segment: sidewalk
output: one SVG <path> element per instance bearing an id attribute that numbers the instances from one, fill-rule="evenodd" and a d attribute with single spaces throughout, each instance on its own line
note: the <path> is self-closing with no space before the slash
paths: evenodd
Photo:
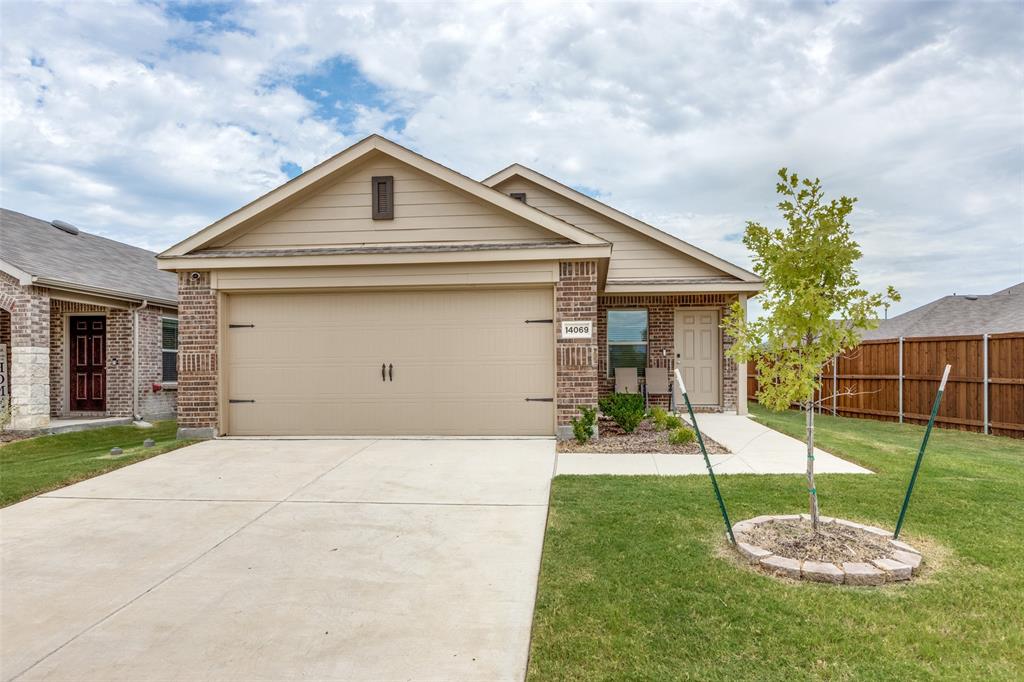
<path id="1" fill-rule="evenodd" d="M 748 417 L 731 414 L 698 414 L 697 419 L 702 433 L 730 450 L 731 454 L 709 456 L 716 474 L 800 474 L 806 471 L 806 445 L 801 441 L 771 429 Z M 556 474 L 579 475 L 613 474 L 624 475 L 683 475 L 706 474 L 706 467 L 701 455 L 649 454 L 609 454 L 559 453 Z M 815 473 L 871 474 L 871 471 L 816 448 L 815 453 Z"/>

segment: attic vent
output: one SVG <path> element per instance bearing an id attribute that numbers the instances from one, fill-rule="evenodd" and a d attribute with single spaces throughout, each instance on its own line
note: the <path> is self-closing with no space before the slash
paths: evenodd
<path id="1" fill-rule="evenodd" d="M 371 181 L 372 205 L 372 220 L 390 220 L 394 218 L 393 176 L 374 176 Z"/>
<path id="2" fill-rule="evenodd" d="M 79 234 L 79 229 L 75 226 L 65 221 L 57 219 L 59 220 L 52 220 L 50 224 L 54 227 L 61 230 L 73 235 Z"/>
<path id="3" fill-rule="evenodd" d="M 513 192 L 508 195 L 512 198 L 522 202 L 526 203 L 526 192 Z"/>
<path id="4" fill-rule="evenodd" d="M 970 301 L 974 301 L 978 300 L 978 296 L 974 295 L 966 295 L 965 298 Z"/>

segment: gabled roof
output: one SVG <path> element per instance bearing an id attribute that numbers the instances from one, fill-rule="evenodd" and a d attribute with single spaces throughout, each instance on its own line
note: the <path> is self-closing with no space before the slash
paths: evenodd
<path id="1" fill-rule="evenodd" d="M 144 300 L 177 306 L 177 278 L 174 274 L 158 270 L 154 252 L 81 231 L 73 234 L 53 226 L 50 222 L 7 209 L 0 209 L 0 269 L 17 278 L 24 285 L 32 284 L 99 295 L 122 300 L 139 301 Z"/>
<path id="2" fill-rule="evenodd" d="M 283 202 L 323 186 L 331 179 L 371 153 L 382 153 L 409 165 L 476 198 L 552 232 L 579 245 L 592 245 L 607 246 L 608 242 L 580 228 L 509 197 L 489 187 L 380 136 L 375 133 L 203 229 L 161 253 L 159 258 L 174 258 L 192 255 L 229 231 L 241 229 Z"/>
<path id="3" fill-rule="evenodd" d="M 972 335 L 1012 332 L 1024 332 L 1024 282 L 992 294 L 986 295 L 958 295 L 946 296 L 887 320 L 881 321 L 879 327 L 864 333 L 863 339 L 885 339 L 903 337 Z"/>
<path id="4" fill-rule="evenodd" d="M 521 164 L 515 163 L 485 179 L 481 182 L 489 187 L 494 187 L 511 178 L 517 176 L 541 186 L 548 190 L 601 215 L 606 218 L 642 234 L 665 245 L 733 276 L 743 282 L 757 283 L 761 281 L 756 275 L 674 236 L 639 220 Z"/>

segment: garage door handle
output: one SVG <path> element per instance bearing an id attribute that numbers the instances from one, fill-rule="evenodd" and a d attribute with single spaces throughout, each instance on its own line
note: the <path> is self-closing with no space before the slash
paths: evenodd
<path id="1" fill-rule="evenodd" d="M 390 381 L 393 381 L 393 365 L 389 364 L 388 367 L 388 376 Z"/>
<path id="2" fill-rule="evenodd" d="M 386 365 L 387 364 L 383 363 L 382 364 L 381 370 L 382 382 L 386 381 Z"/>
<path id="3" fill-rule="evenodd" d="M 526 401 L 531 402 L 553 402 L 553 398 L 525 398 Z"/>

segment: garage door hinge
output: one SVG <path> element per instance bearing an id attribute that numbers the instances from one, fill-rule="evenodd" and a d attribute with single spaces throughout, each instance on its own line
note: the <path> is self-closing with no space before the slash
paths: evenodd
<path id="1" fill-rule="evenodd" d="M 526 401 L 535 402 L 553 402 L 553 398 L 547 397 L 549 398 L 525 398 Z"/>
<path id="2" fill-rule="evenodd" d="M 241 403 L 255 403 L 256 401 L 252 399 L 229 399 L 228 403 L 232 404 Z"/>
<path id="3" fill-rule="evenodd" d="M 253 324 L 229 324 L 228 327 L 231 328 L 253 328 L 256 326 Z"/>
<path id="4" fill-rule="evenodd" d="M 528 324 L 533 323 L 540 323 L 553 324 L 553 319 L 529 319 L 524 322 Z"/>

